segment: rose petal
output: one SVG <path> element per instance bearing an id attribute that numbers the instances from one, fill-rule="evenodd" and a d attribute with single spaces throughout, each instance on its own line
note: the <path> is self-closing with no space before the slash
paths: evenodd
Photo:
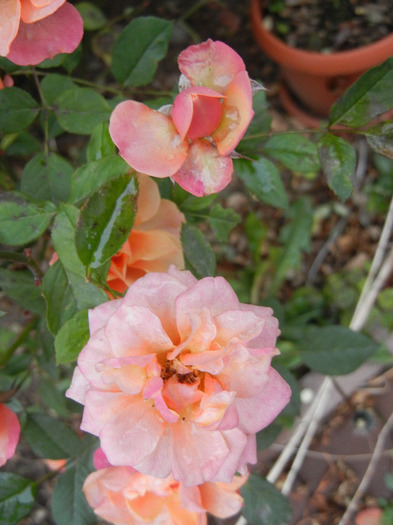
<path id="1" fill-rule="evenodd" d="M 226 88 L 236 75 L 241 71 L 245 71 L 245 66 L 243 60 L 232 48 L 220 41 L 213 41 L 209 39 L 204 43 L 188 47 L 188 48 L 181 52 L 178 58 L 179 69 L 191 82 L 192 86 L 205 86 L 216 90 L 221 93 L 225 93 Z"/>
<path id="2" fill-rule="evenodd" d="M 9 51 L 12 42 L 16 36 L 19 28 L 20 14 L 21 11 L 20 0 L 2 0 L 0 4 L 0 56 L 6 56 Z"/>
<path id="3" fill-rule="evenodd" d="M 21 17 L 22 21 L 26 23 L 30 23 L 35 22 L 44 18 L 52 14 L 61 6 L 65 3 L 65 0 L 43 0 L 39 1 L 35 0 L 21 0 Z"/>
<path id="4" fill-rule="evenodd" d="M 18 34 L 12 43 L 7 58 L 16 64 L 24 66 L 27 65 L 36 65 L 46 59 L 51 58 L 60 53 L 72 53 L 78 46 L 81 41 L 83 34 L 83 21 L 81 16 L 75 7 L 67 2 L 56 11 L 56 12 L 42 20 L 32 23 L 27 24 L 21 21 Z"/>
<path id="5" fill-rule="evenodd" d="M 221 191 L 224 188 L 230 183 L 233 170 L 233 164 L 231 158 L 227 156 L 221 156 L 213 145 L 205 140 L 198 140 L 191 144 L 187 158 L 179 170 L 173 175 L 173 179 L 184 189 L 193 195 L 200 197 Z"/>
<path id="6" fill-rule="evenodd" d="M 238 513 L 241 509 L 243 505 L 243 497 L 237 492 L 242 485 L 247 481 L 247 476 L 235 476 L 231 483 L 224 483 L 220 482 L 212 483 L 209 482 L 204 484 L 199 487 L 202 505 L 209 513 L 221 519 L 225 519 Z"/>
<path id="7" fill-rule="evenodd" d="M 223 112 L 221 121 L 218 127 L 212 136 L 217 146 L 218 152 L 222 155 L 227 155 L 233 151 L 245 133 L 254 115 L 252 108 L 252 94 L 250 81 L 247 72 L 244 71 L 239 73 L 229 85 L 225 93 L 226 97 L 223 101 L 222 108 Z"/>
<path id="8" fill-rule="evenodd" d="M 15 413 L 4 404 L 0 404 L 0 466 L 4 465 L 8 459 L 10 459 L 14 454 L 19 440 L 20 430 L 20 426 L 18 418 Z"/>
<path id="9" fill-rule="evenodd" d="M 151 109 L 141 103 L 129 100 L 118 104 L 112 113 L 110 120 L 109 131 L 113 141 L 119 149 L 119 154 L 136 170 L 155 177 L 170 177 L 176 172 L 187 158 L 188 144 L 182 140 L 170 118 L 162 113 Z"/>
<path id="10" fill-rule="evenodd" d="M 222 107 L 221 102 L 223 95 L 213 90 L 203 87 L 193 87 L 183 90 L 175 99 L 172 111 L 172 119 L 183 140 L 187 136 L 190 140 L 210 136 L 218 126 L 220 122 L 222 114 Z"/>

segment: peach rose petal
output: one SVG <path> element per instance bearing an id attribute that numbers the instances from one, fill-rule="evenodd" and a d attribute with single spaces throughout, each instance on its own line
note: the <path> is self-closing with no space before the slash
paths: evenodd
<path id="1" fill-rule="evenodd" d="M 0 404 L 0 466 L 4 465 L 14 454 L 19 440 L 20 428 L 19 420 L 14 412 L 4 404 Z"/>
<path id="2" fill-rule="evenodd" d="M 243 499 L 238 490 L 247 481 L 247 476 L 235 476 L 231 483 L 224 483 L 220 482 L 212 483 L 208 482 L 200 486 L 199 488 L 201 499 L 201 505 L 211 514 L 219 518 L 224 519 L 228 518 L 238 513 L 241 509 L 243 505 Z"/>
<path id="3" fill-rule="evenodd" d="M 118 104 L 112 113 L 110 120 L 109 131 L 113 141 L 119 150 L 119 154 L 136 170 L 149 175 L 162 178 L 174 175 L 187 158 L 188 144 L 182 140 L 170 118 L 159 111 L 153 110 L 141 103 L 129 100 Z"/>
<path id="4" fill-rule="evenodd" d="M 191 82 L 192 86 L 205 86 L 215 90 L 223 94 L 230 83 L 238 73 L 245 70 L 245 65 L 242 59 L 232 48 L 220 41 L 209 40 L 201 44 L 190 46 L 180 53 L 178 59 L 179 69 Z"/>
<path id="5" fill-rule="evenodd" d="M 19 28 L 20 15 L 21 9 L 20 0 L 2 0 L 0 4 L 0 56 L 6 56 L 8 53 L 12 42 L 16 36 Z"/>
<path id="6" fill-rule="evenodd" d="M 154 218 L 159 210 L 161 202 L 160 194 L 158 186 L 149 176 L 139 173 L 136 174 L 138 185 L 138 194 L 136 206 L 136 213 L 133 228 Z"/>
<path id="7" fill-rule="evenodd" d="M 195 87 L 183 90 L 175 99 L 172 110 L 172 119 L 183 140 L 186 137 L 193 140 L 211 135 L 220 123 L 222 112 L 221 100 L 223 99 L 223 95 L 213 90 L 203 87 Z"/>
<path id="8" fill-rule="evenodd" d="M 62 6 L 65 2 L 65 0 L 45 0 L 41 1 L 29 0 L 21 0 L 21 20 L 26 23 L 32 23 L 45 18 L 52 14 Z"/>
<path id="9" fill-rule="evenodd" d="M 22 21 L 20 22 L 19 31 L 10 48 L 7 58 L 16 64 L 23 66 L 26 65 L 36 65 L 46 59 L 50 59 L 60 53 L 72 53 L 78 46 L 83 36 L 83 21 L 81 16 L 74 6 L 67 2 L 51 15 L 43 19 L 36 22 L 27 24 Z"/>
<path id="10" fill-rule="evenodd" d="M 223 102 L 222 112 L 222 118 L 219 125 L 212 135 L 217 147 L 218 152 L 222 155 L 227 155 L 234 150 L 246 131 L 254 115 L 252 107 L 252 94 L 250 80 L 246 71 L 243 71 L 238 74 L 229 85 L 225 93 L 226 97 Z"/>
<path id="11" fill-rule="evenodd" d="M 221 191 L 224 188 L 230 183 L 233 170 L 233 164 L 231 158 L 227 156 L 221 156 L 213 145 L 209 142 L 205 140 L 198 140 L 191 144 L 187 158 L 177 173 L 173 174 L 173 179 L 184 189 L 193 195 L 200 197 Z"/>

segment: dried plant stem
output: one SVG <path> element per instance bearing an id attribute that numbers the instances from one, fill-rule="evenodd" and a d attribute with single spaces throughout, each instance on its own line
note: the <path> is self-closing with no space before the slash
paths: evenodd
<path id="1" fill-rule="evenodd" d="M 379 460 L 384 450 L 385 442 L 393 427 L 393 411 L 378 436 L 376 444 L 371 458 L 364 475 L 352 499 L 338 525 L 349 525 L 352 521 L 352 515 L 356 510 L 361 499 L 365 493 L 369 484 L 371 481 L 376 469 Z"/>

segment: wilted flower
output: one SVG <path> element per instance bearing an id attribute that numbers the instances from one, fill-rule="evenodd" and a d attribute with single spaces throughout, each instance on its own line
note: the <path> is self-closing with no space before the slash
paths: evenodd
<path id="1" fill-rule="evenodd" d="M 81 429 L 99 436 L 102 448 L 113 466 L 131 466 L 143 473 L 162 478 L 172 473 L 175 479 L 183 481 L 186 486 L 197 485 L 207 481 L 231 482 L 236 471 L 245 473 L 247 463 L 256 463 L 256 433 L 270 423 L 287 403 L 290 396 L 289 386 L 269 364 L 278 351 L 274 346 L 279 330 L 271 308 L 242 304 L 225 279 L 208 277 L 198 281 L 187 271 L 181 272 L 172 267 L 167 273 L 150 273 L 134 282 L 123 298 L 103 303 L 89 312 L 90 339 L 81 352 L 67 396 L 85 405 Z"/>
<path id="2" fill-rule="evenodd" d="M 0 466 L 4 465 L 8 459 L 14 455 L 17 444 L 18 444 L 20 432 L 20 426 L 18 418 L 14 412 L 4 404 L 0 404 Z"/>
<path id="3" fill-rule="evenodd" d="M 178 60 L 179 68 L 182 74 L 179 85 L 182 90 L 176 98 L 169 115 L 149 108 L 140 102 L 126 101 L 119 104 L 111 115 L 109 131 L 113 140 L 119 149 L 119 153 L 134 169 L 155 177 L 170 177 L 186 190 L 196 196 L 218 192 L 230 182 L 233 169 L 233 164 L 230 155 L 244 134 L 253 116 L 251 84 L 243 61 L 237 53 L 223 42 L 209 40 L 201 44 L 189 47 L 180 54 Z"/>
<path id="4" fill-rule="evenodd" d="M 137 202 L 137 209 L 134 223 L 128 239 L 119 252 L 112 258 L 107 280 L 110 287 L 115 290 L 122 293 L 137 279 L 149 272 L 161 272 L 166 271 L 172 263 L 179 269 L 183 269 L 184 261 L 180 237 L 181 224 L 185 220 L 183 215 L 172 201 L 160 198 L 158 187 L 154 181 L 146 175 L 138 174 L 139 192 Z"/>
<path id="5" fill-rule="evenodd" d="M 52 58 L 59 53 L 71 53 L 78 47 L 83 35 L 83 21 L 79 13 L 74 6 L 64 0 L 1 0 L 0 5 L 0 56 L 4 56 L 16 64 L 24 66 L 37 64 L 48 58 Z"/>
<path id="6" fill-rule="evenodd" d="M 242 508 L 243 500 L 237 490 L 246 482 L 247 476 L 235 477 L 231 483 L 206 483 L 193 487 L 186 487 L 171 476 L 161 479 L 139 473 L 131 467 L 115 467 L 107 465 L 104 469 L 101 464 L 101 469 L 90 474 L 84 483 L 83 490 L 90 505 L 100 517 L 116 525 L 145 525 L 151 523 L 170 525 L 207 525 L 207 512 L 217 517 L 224 519 L 234 515 Z"/>

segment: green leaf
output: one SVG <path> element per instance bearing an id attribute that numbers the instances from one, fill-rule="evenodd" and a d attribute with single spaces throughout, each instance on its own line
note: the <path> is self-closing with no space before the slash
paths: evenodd
<path id="1" fill-rule="evenodd" d="M 194 226 L 183 222 L 181 232 L 181 239 L 183 250 L 186 260 L 199 279 L 200 278 L 208 276 L 212 276 L 215 274 L 216 262 L 214 253 L 210 245 L 204 237 L 200 230 Z"/>
<path id="2" fill-rule="evenodd" d="M 69 196 L 71 175 L 74 171 L 72 165 L 65 159 L 54 153 L 49 153 L 47 156 L 43 151 L 31 159 L 26 165 L 22 173 L 21 190 L 30 196 L 38 200 L 50 200 L 56 203 L 67 200 Z"/>
<path id="3" fill-rule="evenodd" d="M 94 90 L 89 88 L 81 88 L 77 87 L 66 91 L 56 98 L 53 104 L 55 113 L 59 123 L 64 130 L 72 133 L 83 134 L 90 134 L 99 123 L 109 118 L 110 110 L 107 101 L 98 93 Z"/>
<path id="4" fill-rule="evenodd" d="M 107 122 L 102 122 L 95 127 L 92 133 L 87 149 L 87 161 L 95 161 L 99 160 L 104 157 L 111 155 L 116 155 L 116 148 L 113 142 L 109 133 L 109 126 Z"/>
<path id="5" fill-rule="evenodd" d="M 55 335 L 66 321 L 70 319 L 79 311 L 94 307 L 104 302 L 108 299 L 104 291 L 101 290 L 79 275 L 64 267 L 61 261 L 57 261 L 46 273 L 43 280 L 43 292 L 47 305 L 47 321 L 50 331 Z"/>
<path id="6" fill-rule="evenodd" d="M 387 157 L 393 160 L 393 121 L 389 120 L 381 123 L 368 129 L 365 133 L 368 143 L 372 149 L 378 153 Z"/>
<path id="7" fill-rule="evenodd" d="M 52 229 L 52 239 L 56 253 L 61 261 L 65 268 L 84 278 L 86 274 L 86 270 L 85 267 L 80 260 L 77 253 L 75 243 L 75 230 L 79 214 L 79 210 L 70 204 L 61 204 Z"/>
<path id="8" fill-rule="evenodd" d="M 93 469 L 91 458 L 91 453 L 89 450 L 77 457 L 75 462 L 72 466 L 67 468 L 65 473 L 60 476 L 55 487 L 52 498 L 52 513 L 57 525 L 91 525 L 97 521 L 94 512 L 89 506 L 82 490 L 83 484 L 87 477 Z"/>
<path id="9" fill-rule="evenodd" d="M 371 69 L 361 76 L 338 100 L 331 108 L 329 118 L 329 126 L 336 125 L 354 127 L 360 127 L 365 125 L 375 118 L 393 108 L 393 92 L 392 88 L 393 80 L 393 56 L 381 64 Z"/>
<path id="10" fill-rule="evenodd" d="M 234 160 L 235 171 L 251 193 L 252 193 L 260 200 L 272 206 L 284 209 L 288 208 L 288 199 L 281 178 L 279 170 L 272 162 L 265 158 L 260 158 L 256 161 L 242 160 Z"/>
<path id="11" fill-rule="evenodd" d="M 77 226 L 75 241 L 78 254 L 83 263 L 93 269 L 101 266 L 119 251 L 128 237 L 134 221 L 136 209 L 137 187 L 137 180 L 132 174 L 126 174 L 118 177 L 101 186 L 88 200 L 81 211 Z"/>
<path id="12" fill-rule="evenodd" d="M 0 194 L 0 244 L 12 246 L 24 245 L 41 236 L 45 231 L 49 225 L 56 210 L 55 205 L 50 202 L 35 202 L 27 196 L 17 192 L 7 192 Z"/>
<path id="13" fill-rule="evenodd" d="M 223 208 L 220 204 L 216 204 L 210 211 L 208 221 L 217 238 L 221 242 L 227 242 L 230 231 L 238 224 L 242 221 L 240 215 L 229 208 Z"/>
<path id="14" fill-rule="evenodd" d="M 333 325 L 319 328 L 315 327 L 306 332 L 306 336 L 302 341 L 300 354 L 303 362 L 313 370 L 328 375 L 342 375 L 347 374 L 355 370 L 373 354 L 379 346 L 376 342 L 364 335 L 353 331 L 346 327 Z"/>
<path id="15" fill-rule="evenodd" d="M 250 474 L 248 481 L 240 490 L 244 500 L 244 505 L 242 513 L 249 523 L 253 525 L 288 525 L 292 516 L 292 510 L 288 500 L 276 488 L 260 475 L 254 474 Z"/>
<path id="16" fill-rule="evenodd" d="M 24 517 L 28 515 L 35 503 L 36 489 L 35 483 L 28 479 L 18 475 L 6 472 L 0 472 L 0 525 L 17 525 Z"/>
<path id="17" fill-rule="evenodd" d="M 83 18 L 84 26 L 85 31 L 92 31 L 97 30 L 102 28 L 106 25 L 107 21 L 106 17 L 103 13 L 98 7 L 93 4 L 89 2 L 81 2 L 75 5 L 75 6 Z"/>
<path id="18" fill-rule="evenodd" d="M 277 135 L 270 138 L 263 146 L 264 153 L 275 158 L 287 167 L 295 172 L 307 174 L 310 173 L 316 173 L 320 167 L 317 148 L 315 144 L 306 138 L 300 135 L 291 135 Z"/>
<path id="19" fill-rule="evenodd" d="M 64 459 L 74 456 L 78 451 L 80 444 L 80 439 L 74 431 L 69 428 L 60 420 L 41 413 L 28 413 L 23 432 L 23 436 L 35 454 L 43 458 L 54 459 Z"/>
<path id="20" fill-rule="evenodd" d="M 130 166 L 118 155 L 108 155 L 96 161 L 91 161 L 83 165 L 75 171 L 71 178 L 71 182 L 70 201 L 76 204 L 80 204 L 100 188 L 104 184 L 118 177 L 126 174 L 131 171 Z"/>
<path id="21" fill-rule="evenodd" d="M 87 342 L 89 338 L 88 310 L 82 310 L 64 324 L 57 334 L 55 339 L 56 359 L 57 364 L 69 363 L 76 360 L 80 352 Z"/>
<path id="22" fill-rule="evenodd" d="M 77 88 L 77 85 L 73 82 L 69 76 L 54 73 L 45 75 L 42 80 L 40 85 L 42 94 L 45 100 L 46 104 L 51 105 L 59 95 L 71 89 Z"/>
<path id="23" fill-rule="evenodd" d="M 32 98 L 30 94 L 23 90 L 15 87 L 6 87 L 0 90 L 0 131 L 4 133 L 13 133 L 21 130 L 29 126 L 37 116 L 39 110 L 37 102 Z"/>
<path id="24" fill-rule="evenodd" d="M 4 150 L 7 154 L 7 156 L 17 156 L 21 157 L 26 156 L 30 156 L 40 151 L 42 147 L 40 141 L 28 132 L 22 132 L 17 135 L 12 135 L 12 139 L 4 148 Z"/>
<path id="25" fill-rule="evenodd" d="M 38 315 L 44 314 L 45 308 L 45 304 L 41 294 L 41 287 L 36 286 L 32 273 L 26 270 L 12 271 L 4 268 L 0 268 L 0 287 L 7 295 L 11 299 L 24 308 Z"/>
<path id="26" fill-rule="evenodd" d="M 156 17 L 149 16 L 135 19 L 123 30 L 115 44 L 112 57 L 112 70 L 115 77 L 118 82 L 126 86 L 138 86 L 145 85 L 153 80 L 157 67 L 158 62 L 166 55 L 169 41 L 172 33 L 173 23 Z"/>
<path id="27" fill-rule="evenodd" d="M 247 153 L 252 155 L 256 150 L 263 139 L 259 136 L 254 137 L 252 136 L 268 133 L 270 130 L 272 118 L 269 109 L 269 105 L 266 96 L 266 92 L 261 90 L 255 93 L 253 97 L 253 109 L 255 114 L 244 136 L 236 148 L 236 150 L 245 154 Z"/>
<path id="28" fill-rule="evenodd" d="M 312 209 L 309 199 L 303 197 L 294 201 L 288 211 L 287 215 L 290 220 L 280 232 L 280 240 L 283 245 L 276 263 L 275 275 L 272 283 L 270 293 L 274 295 L 287 275 L 288 270 L 299 266 L 302 252 L 310 250 L 310 238 L 313 219 Z"/>
<path id="29" fill-rule="evenodd" d="M 326 132 L 318 142 L 318 151 L 321 163 L 322 169 L 327 179 L 328 185 L 336 194 L 340 199 L 344 201 L 351 195 L 353 188 L 351 180 L 355 171 L 356 163 L 356 155 L 352 146 L 346 140 Z"/>

